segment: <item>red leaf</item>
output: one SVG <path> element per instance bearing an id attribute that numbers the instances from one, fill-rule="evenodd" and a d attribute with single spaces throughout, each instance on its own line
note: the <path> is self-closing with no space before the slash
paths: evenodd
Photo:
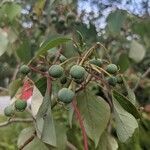
<path id="1" fill-rule="evenodd" d="M 27 100 L 32 96 L 33 92 L 33 86 L 31 82 L 32 81 L 27 80 L 25 81 L 24 81 L 21 93 L 20 99 L 28 101 Z"/>

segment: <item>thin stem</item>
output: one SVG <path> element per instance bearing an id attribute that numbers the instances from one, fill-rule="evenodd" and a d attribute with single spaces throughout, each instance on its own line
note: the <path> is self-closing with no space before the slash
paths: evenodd
<path id="1" fill-rule="evenodd" d="M 76 116 L 79 122 L 82 132 L 83 139 L 84 143 L 84 150 L 88 150 L 88 142 L 86 133 L 85 128 L 83 124 L 83 121 L 79 110 L 77 106 L 76 105 L 75 100 L 73 100 L 72 103 L 72 105 L 76 114 Z"/>
<path id="2" fill-rule="evenodd" d="M 150 68 L 148 68 L 140 78 L 136 85 L 135 86 L 133 90 L 133 91 L 137 91 L 135 90 L 137 89 L 139 85 L 141 80 L 147 76 L 148 76 L 148 75 L 150 72 Z"/>
<path id="3" fill-rule="evenodd" d="M 99 73 L 101 73 L 101 71 L 108 75 L 109 76 L 111 76 L 111 74 L 110 74 L 102 68 L 95 65 L 90 64 L 90 65 L 92 68 L 94 70 Z"/>
<path id="4" fill-rule="evenodd" d="M 33 122 L 33 119 L 31 118 L 24 118 L 26 119 L 20 118 L 11 118 L 13 119 L 9 119 L 8 121 L 1 123 L 0 122 L 0 127 L 4 127 L 13 123 L 21 123 L 19 122 L 25 123 L 29 123 Z"/>
<path id="5" fill-rule="evenodd" d="M 77 149 L 73 144 L 68 141 L 66 143 L 68 148 L 71 150 L 77 150 Z"/>
<path id="6" fill-rule="evenodd" d="M 43 72 L 39 70 L 38 69 L 31 66 L 28 67 L 31 69 L 31 70 L 40 74 L 43 76 L 47 77 L 48 78 L 52 78 L 45 72 Z"/>
<path id="7" fill-rule="evenodd" d="M 99 43 L 97 43 L 89 49 L 84 55 L 82 59 L 79 64 L 80 65 L 82 65 L 87 58 L 91 55 L 94 50 L 98 47 Z"/>
<path id="8" fill-rule="evenodd" d="M 19 150 L 23 150 L 25 146 L 29 144 L 34 138 L 36 134 L 36 132 L 34 132 L 32 136 L 28 139 L 26 140 L 24 144 L 19 147 Z"/>

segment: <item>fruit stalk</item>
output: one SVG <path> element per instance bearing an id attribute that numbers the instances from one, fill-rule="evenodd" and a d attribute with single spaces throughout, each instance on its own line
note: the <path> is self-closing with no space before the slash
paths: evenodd
<path id="1" fill-rule="evenodd" d="M 84 150 L 88 150 L 88 142 L 86 133 L 83 123 L 79 109 L 77 108 L 75 100 L 73 100 L 72 103 L 72 105 L 76 114 L 76 116 L 79 122 L 82 132 L 84 144 Z"/>

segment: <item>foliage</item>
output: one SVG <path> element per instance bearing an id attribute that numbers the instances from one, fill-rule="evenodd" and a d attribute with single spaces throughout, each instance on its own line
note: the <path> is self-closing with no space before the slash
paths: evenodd
<path id="1" fill-rule="evenodd" d="M 9 115 L 8 126 L 11 121 L 19 116 L 24 120 L 28 117 L 32 118 L 30 126 L 22 125 L 12 125 L 3 128 L 7 129 L 2 134 L 0 148 L 5 149 L 45 149 L 43 150 L 54 149 L 62 150 L 69 149 L 74 149 L 119 150 L 136 149 L 140 150 L 144 149 L 148 150 L 150 143 L 146 140 L 150 137 L 149 133 L 150 129 L 149 116 L 146 111 L 141 109 L 141 98 L 144 104 L 149 94 L 148 91 L 150 86 L 148 76 L 149 72 L 148 65 L 150 60 L 148 50 L 150 48 L 149 39 L 149 21 L 145 18 L 141 18 L 131 14 L 124 10 L 116 9 L 109 14 L 106 19 L 107 23 L 105 29 L 97 28 L 95 23 L 100 17 L 96 19 L 94 17 L 89 18 L 89 25 L 84 22 L 85 13 L 78 14 L 77 9 L 77 2 L 71 1 L 53 1 L 40 0 L 27 2 L 5 1 L 0 2 L 0 70 L 0 85 L 9 90 L 7 93 L 11 98 L 11 102 L 8 107 L 13 108 L 13 114 Z M 10 133 L 15 136 L 13 145 L 8 145 Z M 144 94 L 137 95 L 142 90 Z M 15 130 L 12 130 L 11 126 L 15 126 Z M 16 134 L 20 136 L 16 139 Z M 141 65 L 145 67 L 138 67 Z M 23 127 L 24 129 L 20 132 Z"/>

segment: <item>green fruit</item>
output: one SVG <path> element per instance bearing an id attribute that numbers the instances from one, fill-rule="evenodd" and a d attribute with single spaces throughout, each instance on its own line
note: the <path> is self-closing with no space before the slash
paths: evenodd
<path id="1" fill-rule="evenodd" d="M 50 12 L 50 15 L 53 19 L 53 17 L 57 17 L 57 12 L 53 10 Z"/>
<path id="2" fill-rule="evenodd" d="M 78 19 L 76 19 L 75 22 L 76 25 L 80 25 L 81 21 Z"/>
<path id="3" fill-rule="evenodd" d="M 61 78 L 60 81 L 61 84 L 66 84 L 67 80 L 67 76 L 66 78 L 65 76 Z"/>
<path id="4" fill-rule="evenodd" d="M 103 62 L 101 59 L 93 59 L 89 61 L 90 63 L 100 67 L 102 66 Z"/>
<path id="5" fill-rule="evenodd" d="M 62 25 L 65 24 L 65 18 L 64 17 L 61 17 L 58 19 L 58 23 Z"/>
<path id="6" fill-rule="evenodd" d="M 118 84 L 122 84 L 123 82 L 123 80 L 121 76 L 119 75 L 115 78 L 117 78 L 117 82 Z"/>
<path id="7" fill-rule="evenodd" d="M 65 103 L 70 103 L 72 101 L 75 94 L 73 91 L 67 88 L 62 88 L 58 93 L 58 99 L 61 101 Z"/>
<path id="8" fill-rule="evenodd" d="M 53 65 L 49 68 L 49 72 L 48 70 L 50 76 L 54 77 L 55 78 L 60 78 L 63 74 L 64 70 L 63 67 L 62 67 L 59 65 Z"/>
<path id="9" fill-rule="evenodd" d="M 27 102 L 23 100 L 19 100 L 21 99 L 15 101 L 15 107 L 17 111 L 24 111 L 25 110 L 27 106 Z"/>
<path id="10" fill-rule="evenodd" d="M 115 86 L 117 83 L 117 78 L 113 76 L 109 77 L 108 76 L 107 80 L 110 85 Z"/>
<path id="11" fill-rule="evenodd" d="M 51 23 L 55 24 L 56 22 L 57 24 L 58 19 L 57 21 L 57 17 L 53 17 L 51 20 Z"/>
<path id="12" fill-rule="evenodd" d="M 73 12 L 69 12 L 67 15 L 67 20 L 70 19 L 71 19 L 71 20 L 76 18 L 76 16 Z"/>
<path id="13" fill-rule="evenodd" d="M 75 66 L 72 66 L 70 70 L 70 74 L 73 78 L 78 79 L 82 79 L 84 76 L 86 71 L 85 70 L 82 66 L 77 65 L 73 65 Z"/>
<path id="14" fill-rule="evenodd" d="M 13 106 L 9 105 L 11 106 L 7 106 L 4 110 L 4 112 L 5 116 L 9 117 L 13 116 L 15 112 Z"/>
<path id="15" fill-rule="evenodd" d="M 114 64 L 110 64 L 106 67 L 106 71 L 109 73 L 114 74 L 118 71 L 118 67 Z"/>
<path id="16" fill-rule="evenodd" d="M 63 62 L 67 60 L 67 58 L 63 55 L 62 54 L 59 58 L 60 61 Z"/>
<path id="17" fill-rule="evenodd" d="M 78 84 L 81 84 L 84 80 L 84 78 L 80 78 L 82 79 L 77 79 L 73 80 Z"/>
<path id="18" fill-rule="evenodd" d="M 20 72 L 25 75 L 26 75 L 30 72 L 30 68 L 26 65 L 22 65 L 20 68 Z"/>
<path id="19" fill-rule="evenodd" d="M 46 72 L 48 70 L 48 66 L 39 66 L 39 70 L 43 72 Z"/>

